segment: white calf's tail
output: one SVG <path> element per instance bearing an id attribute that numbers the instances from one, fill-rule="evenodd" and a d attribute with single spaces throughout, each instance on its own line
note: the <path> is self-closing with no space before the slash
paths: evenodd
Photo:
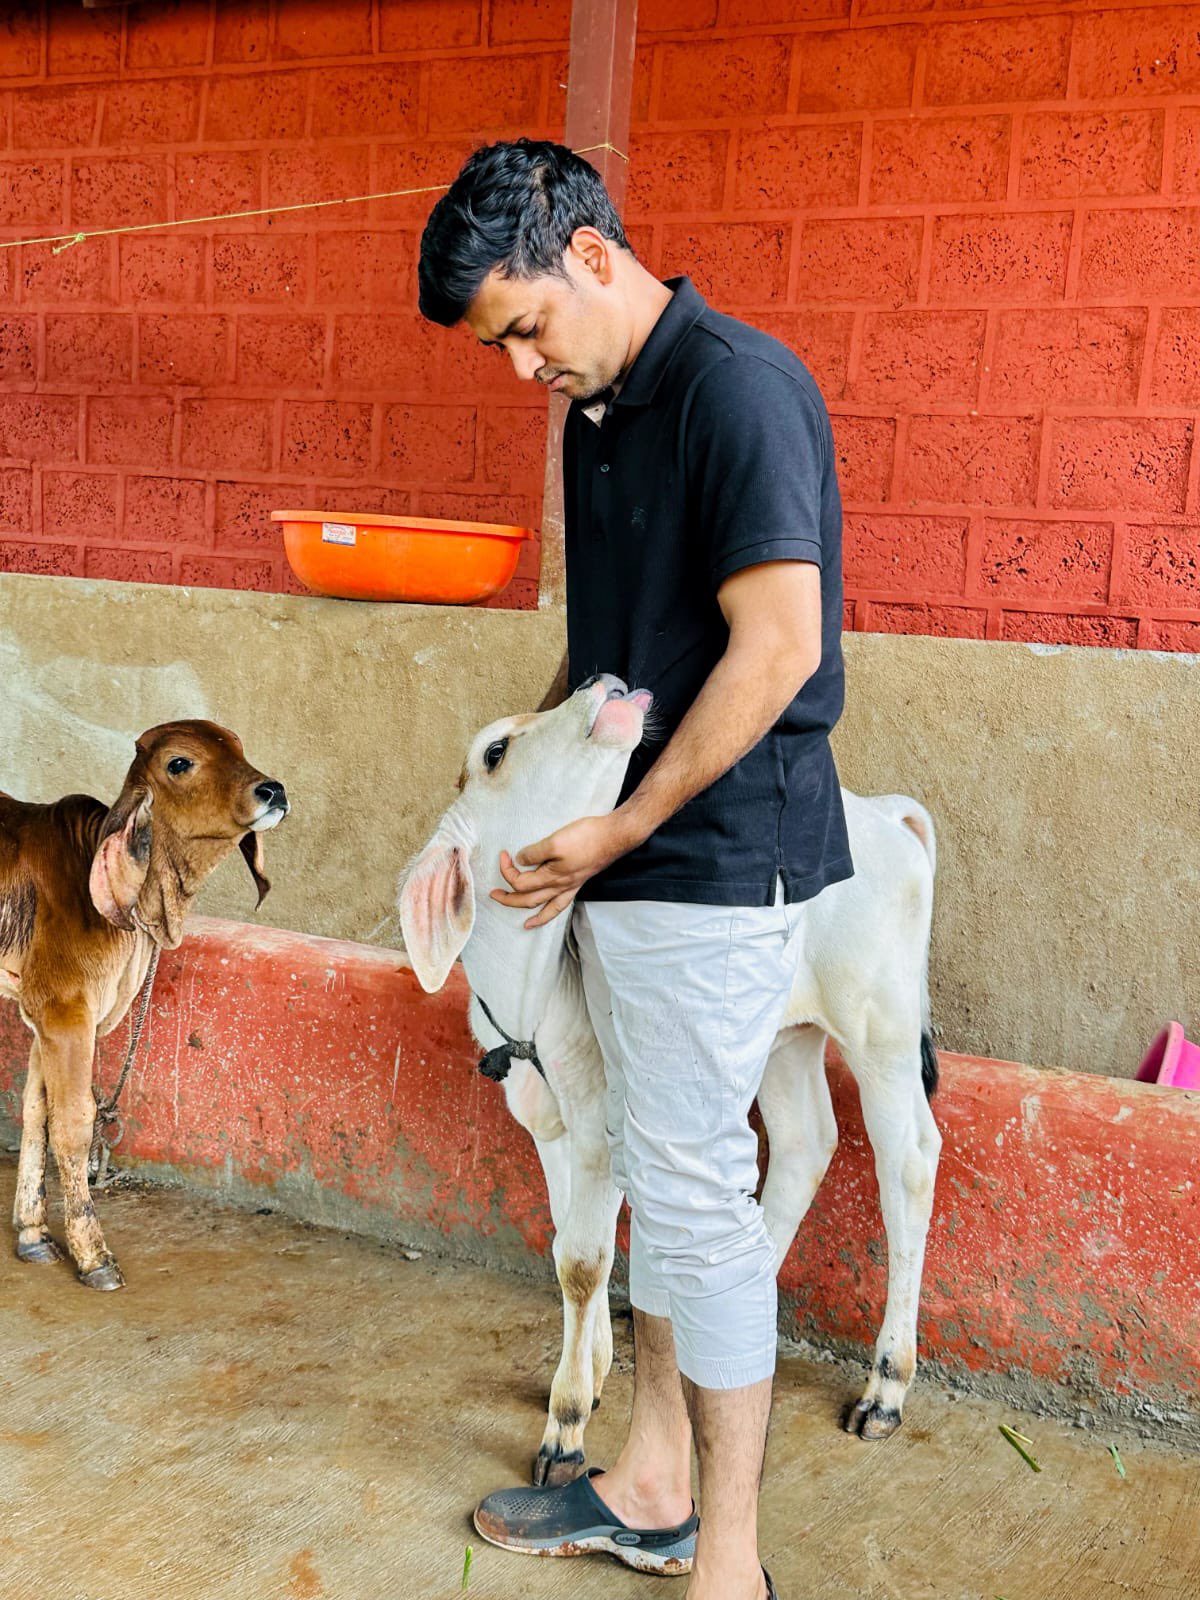
<path id="1" fill-rule="evenodd" d="M 929 860 L 931 873 L 936 875 L 936 835 L 932 817 L 926 809 L 910 797 L 896 796 L 891 798 L 897 803 L 896 816 L 920 841 Z"/>
<path id="2" fill-rule="evenodd" d="M 936 876 L 936 834 L 932 817 L 926 809 L 911 797 L 896 795 L 886 797 L 883 802 L 893 817 L 917 838 L 924 850 L 930 866 L 931 882 Z M 933 1042 L 931 1004 L 929 990 L 929 956 L 930 940 L 927 932 L 922 963 L 921 1017 L 922 1021 L 921 1054 L 922 1081 L 927 1099 L 932 1099 L 938 1085 L 939 1071 L 937 1054 Z"/>

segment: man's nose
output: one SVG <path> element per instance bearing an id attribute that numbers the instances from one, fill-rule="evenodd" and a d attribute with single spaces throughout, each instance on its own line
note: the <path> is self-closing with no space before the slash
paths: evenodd
<path id="1" fill-rule="evenodd" d="M 539 354 L 535 351 L 523 346 L 515 346 L 510 350 L 511 357 L 517 377 L 522 380 L 529 380 L 534 379 L 545 363 Z"/>

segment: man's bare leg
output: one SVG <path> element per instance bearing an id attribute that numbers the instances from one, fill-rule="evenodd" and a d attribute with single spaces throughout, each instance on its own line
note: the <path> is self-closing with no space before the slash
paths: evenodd
<path id="1" fill-rule="evenodd" d="M 635 1310 L 635 1388 L 630 1433 L 612 1470 L 591 1480 L 602 1500 L 628 1527 L 675 1527 L 691 1513 L 690 1448 L 694 1430 L 700 1469 L 701 1523 L 687 1600 L 763 1600 L 766 1591 L 757 1551 L 757 1506 L 772 1387 L 771 1379 L 733 1390 L 703 1389 L 679 1377 L 670 1321 Z"/>
<path id="2" fill-rule="evenodd" d="M 627 1526 L 641 1528 L 673 1527 L 682 1523 L 691 1515 L 691 1429 L 676 1359 L 671 1321 L 633 1310 L 635 1349 L 634 1397 L 628 1439 L 612 1469 L 591 1481 L 603 1501 Z"/>
<path id="3" fill-rule="evenodd" d="M 683 1378 L 682 1386 L 693 1429 L 699 1464 L 701 1520 L 687 1600 L 763 1600 L 767 1591 L 759 1559 L 757 1533 L 758 1502 L 773 1382 L 769 1378 L 748 1386 L 726 1390 L 702 1388 Z"/>

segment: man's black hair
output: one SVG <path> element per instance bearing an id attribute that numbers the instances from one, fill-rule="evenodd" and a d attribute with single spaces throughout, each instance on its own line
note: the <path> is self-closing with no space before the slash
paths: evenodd
<path id="1" fill-rule="evenodd" d="M 459 322 L 490 272 L 498 268 L 504 276 L 521 280 L 548 275 L 566 277 L 563 258 L 574 232 L 588 225 L 622 248 L 630 250 L 620 219 L 599 174 L 587 161 L 560 144 L 524 139 L 483 147 L 470 156 L 448 192 L 434 207 L 422 236 L 418 274 L 420 311 L 428 320 L 449 327 Z"/>

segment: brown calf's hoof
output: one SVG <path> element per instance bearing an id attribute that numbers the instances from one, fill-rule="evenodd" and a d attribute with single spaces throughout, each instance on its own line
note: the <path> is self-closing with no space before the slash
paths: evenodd
<path id="1" fill-rule="evenodd" d="M 88 1288 L 107 1291 L 121 1289 L 124 1285 L 125 1281 L 118 1265 L 114 1260 L 102 1264 L 86 1272 L 79 1272 L 80 1282 Z"/>
<path id="2" fill-rule="evenodd" d="M 20 1261 L 39 1264 L 55 1262 L 63 1259 L 64 1253 L 53 1239 L 47 1234 L 36 1240 L 24 1242 L 17 1240 L 16 1253 Z"/>
<path id="3" fill-rule="evenodd" d="M 877 1402 L 863 1399 L 849 1410 L 845 1423 L 845 1430 L 868 1442 L 880 1441 L 889 1437 L 899 1429 L 902 1423 L 901 1413 L 895 1407 L 886 1407 Z"/>
<path id="4" fill-rule="evenodd" d="M 552 1454 L 543 1446 L 534 1461 L 532 1479 L 534 1486 L 546 1488 L 560 1488 L 572 1482 L 583 1474 L 586 1468 L 586 1456 L 582 1450 Z"/>

